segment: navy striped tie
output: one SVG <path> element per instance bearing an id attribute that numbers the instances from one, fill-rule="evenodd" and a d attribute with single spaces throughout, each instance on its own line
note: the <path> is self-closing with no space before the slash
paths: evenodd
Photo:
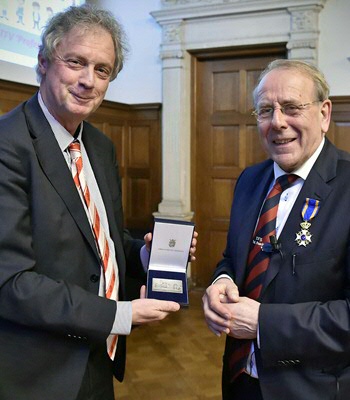
<path id="1" fill-rule="evenodd" d="M 244 287 L 244 295 L 255 300 L 259 299 L 263 285 L 266 271 L 270 263 L 271 252 L 262 251 L 262 244 L 270 244 L 270 237 L 276 235 L 276 222 L 278 206 L 282 192 L 292 185 L 299 176 L 291 174 L 289 175 L 285 174 L 277 178 L 275 183 L 268 195 L 263 205 L 257 225 L 254 234 L 248 258 L 246 276 Z M 230 366 L 232 381 L 238 377 L 245 369 L 252 342 L 251 340 L 231 340 L 231 345 L 234 346 L 230 360 Z"/>

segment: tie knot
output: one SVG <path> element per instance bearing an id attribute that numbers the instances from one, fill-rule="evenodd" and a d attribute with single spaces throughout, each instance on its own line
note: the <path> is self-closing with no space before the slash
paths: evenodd
<path id="1" fill-rule="evenodd" d="M 74 140 L 68 147 L 69 151 L 72 158 L 73 159 L 75 159 L 81 157 L 81 150 L 80 143 L 78 140 Z"/>
<path id="2" fill-rule="evenodd" d="M 293 174 L 284 174 L 276 179 L 275 186 L 275 187 L 278 191 L 282 192 L 292 185 L 298 177 L 297 175 Z"/>

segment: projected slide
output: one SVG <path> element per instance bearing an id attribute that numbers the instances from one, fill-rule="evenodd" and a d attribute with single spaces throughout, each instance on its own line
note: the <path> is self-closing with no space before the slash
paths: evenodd
<path id="1" fill-rule="evenodd" d="M 50 17 L 55 13 L 59 12 L 72 5 L 79 5 L 85 3 L 85 0 L 39 0 L 35 1 L 29 0 L 0 0 L 0 60 L 6 61 L 30 67 L 36 66 L 37 60 L 37 55 L 41 31 Z"/>

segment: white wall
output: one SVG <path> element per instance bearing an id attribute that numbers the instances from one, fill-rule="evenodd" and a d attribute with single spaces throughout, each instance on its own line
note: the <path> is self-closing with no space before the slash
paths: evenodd
<path id="1" fill-rule="evenodd" d="M 130 104 L 152 103 L 161 102 L 161 61 L 159 57 L 159 53 L 161 40 L 161 28 L 149 13 L 152 11 L 161 9 L 161 0 L 90 0 L 89 3 L 97 4 L 111 11 L 123 25 L 128 37 L 129 41 L 130 52 L 127 60 L 125 66 L 116 80 L 112 82 L 106 96 L 107 100 Z M 37 85 L 36 76 L 34 69 L 17 65 L 18 64 L 0 61 L 0 79 L 23 83 L 33 85 Z"/>
<path id="2" fill-rule="evenodd" d="M 7 62 L 0 60 L 0 79 L 27 84 L 32 85 L 38 85 L 36 78 L 36 74 L 34 69 Z"/>
<path id="3" fill-rule="evenodd" d="M 320 23 L 319 66 L 325 75 L 331 89 L 331 95 L 338 96 L 345 95 L 350 96 L 350 0 L 328 0 L 320 15 Z"/>
<path id="4" fill-rule="evenodd" d="M 161 39 L 161 28 L 149 13 L 152 11 L 161 9 L 161 0 L 98 0 L 99 5 L 111 11 L 123 25 L 129 40 L 130 53 L 123 69 L 115 81 L 111 83 L 106 96 L 107 100 L 115 101 L 130 104 L 153 103 L 162 101 L 161 84 L 161 61 L 159 55 Z"/>

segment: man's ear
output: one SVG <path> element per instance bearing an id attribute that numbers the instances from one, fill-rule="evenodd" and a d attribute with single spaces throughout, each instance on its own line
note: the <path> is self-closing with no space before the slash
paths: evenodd
<path id="1" fill-rule="evenodd" d="M 47 59 L 43 57 L 41 53 L 39 53 L 38 56 L 38 66 L 39 70 L 42 75 L 45 75 L 47 70 L 48 64 L 48 63 Z"/>
<path id="2" fill-rule="evenodd" d="M 332 104 L 330 100 L 329 99 L 325 99 L 327 100 L 324 100 L 321 109 L 321 128 L 322 132 L 326 133 L 328 131 L 331 119 Z"/>

